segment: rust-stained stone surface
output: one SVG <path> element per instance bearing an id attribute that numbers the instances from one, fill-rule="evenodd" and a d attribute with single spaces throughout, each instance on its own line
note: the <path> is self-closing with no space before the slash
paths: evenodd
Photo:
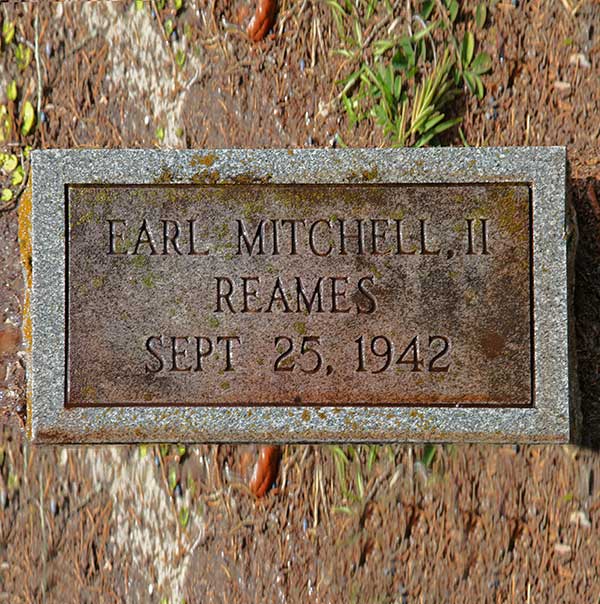
<path id="1" fill-rule="evenodd" d="M 69 188 L 68 333 L 68 405 L 479 405 L 520 406 L 532 404 L 531 375 L 530 200 L 527 185 L 296 185 L 234 184 L 210 186 L 161 185 L 140 187 L 85 186 Z"/>

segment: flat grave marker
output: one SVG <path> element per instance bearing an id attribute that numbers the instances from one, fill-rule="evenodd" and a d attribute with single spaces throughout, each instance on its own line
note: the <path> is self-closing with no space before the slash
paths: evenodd
<path id="1" fill-rule="evenodd" d="M 568 269 L 565 198 L 566 162 L 564 148 L 484 149 L 373 150 L 43 151 L 32 155 L 32 207 L 20 216 L 26 231 L 30 218 L 33 266 L 30 307 L 31 345 L 28 376 L 30 436 L 38 443 L 180 441 L 212 442 L 427 441 L 566 442 L 577 427 L 569 366 Z"/>

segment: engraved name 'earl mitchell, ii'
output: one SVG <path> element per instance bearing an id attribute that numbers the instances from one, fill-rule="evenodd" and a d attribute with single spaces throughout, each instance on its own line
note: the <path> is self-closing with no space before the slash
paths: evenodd
<path id="1" fill-rule="evenodd" d="M 142 255 L 161 256 L 206 256 L 226 251 L 228 257 L 303 256 L 325 257 L 332 256 L 438 256 L 442 252 L 440 239 L 431 235 L 427 219 L 386 219 L 382 218 L 360 219 L 322 218 L 317 220 L 291 219 L 261 219 L 249 224 L 241 219 L 235 219 L 225 232 L 235 232 L 235 240 L 223 246 L 222 236 L 200 236 L 207 225 L 197 219 L 141 221 L 134 223 L 121 219 L 108 219 L 108 254 L 112 256 Z M 292 276 L 286 279 L 264 275 L 214 276 L 214 313 L 307 313 L 316 312 L 370 314 L 377 310 L 375 278 L 373 274 L 349 276 L 337 275 L 311 278 Z M 487 220 L 479 219 L 481 238 L 479 253 L 487 255 Z M 465 228 L 467 235 L 466 254 L 473 254 L 473 220 L 467 218 Z"/>
<path id="2" fill-rule="evenodd" d="M 362 219 L 323 218 L 315 220 L 293 219 L 262 219 L 249 226 L 243 219 L 233 220 L 236 255 L 297 255 L 310 254 L 321 257 L 336 255 L 438 255 L 441 250 L 430 242 L 430 227 L 426 219 L 392 219 L 378 218 Z M 202 224 L 198 219 L 142 221 L 135 224 L 122 219 L 112 219 L 108 222 L 108 254 L 113 255 L 182 255 L 203 256 L 211 253 L 209 237 L 203 243 L 199 234 Z M 471 221 L 467 220 L 467 225 L 471 239 Z"/>

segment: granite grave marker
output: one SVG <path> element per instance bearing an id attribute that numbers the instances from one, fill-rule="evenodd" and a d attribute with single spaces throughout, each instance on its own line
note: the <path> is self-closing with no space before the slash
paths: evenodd
<path id="1" fill-rule="evenodd" d="M 571 438 L 576 422 L 569 365 L 568 262 L 564 149 L 554 148 L 404 150 L 218 150 L 212 151 L 78 150 L 33 152 L 31 208 L 21 210 L 22 229 L 31 235 L 29 426 L 31 438 L 38 443 L 169 441 L 431 441 L 564 442 Z"/>

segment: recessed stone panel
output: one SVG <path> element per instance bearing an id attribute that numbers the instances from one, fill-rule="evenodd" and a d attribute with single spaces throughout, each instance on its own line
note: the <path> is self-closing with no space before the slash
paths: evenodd
<path id="1" fill-rule="evenodd" d="M 113 186 L 72 186 L 68 188 L 69 243 L 68 248 L 68 406 L 154 405 L 337 405 L 441 405 L 522 406 L 532 404 L 530 251 L 531 245 L 529 186 L 506 183 L 494 185 L 260 184 Z"/>

